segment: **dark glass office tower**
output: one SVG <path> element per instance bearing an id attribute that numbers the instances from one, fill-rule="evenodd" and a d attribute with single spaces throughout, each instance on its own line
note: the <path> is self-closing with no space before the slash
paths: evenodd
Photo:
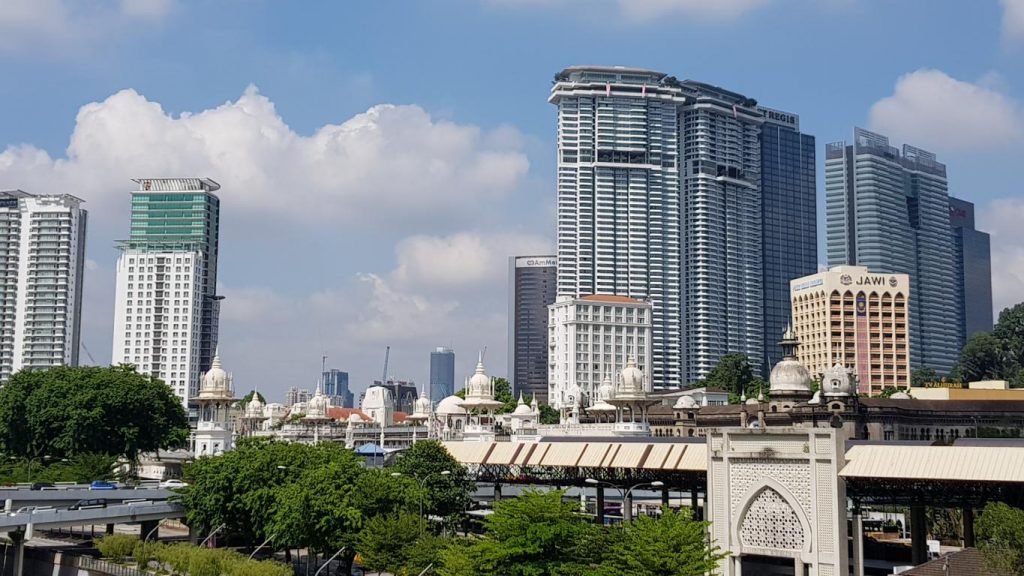
<path id="1" fill-rule="evenodd" d="M 508 350 L 508 377 L 515 397 L 522 393 L 546 403 L 548 392 L 548 306 L 555 302 L 557 289 L 556 256 L 520 256 L 509 258 Z"/>
<path id="2" fill-rule="evenodd" d="M 349 408 L 353 408 L 353 394 L 349 388 L 349 377 L 348 373 L 335 369 L 330 369 L 322 373 L 323 383 L 323 394 L 331 398 L 332 406 Z"/>
<path id="3" fill-rule="evenodd" d="M 447 396 L 454 394 L 454 369 L 455 355 L 452 349 L 444 347 L 438 347 L 431 353 L 430 364 L 429 395 L 432 403 L 435 404 Z"/>
<path id="4" fill-rule="evenodd" d="M 817 273 L 816 187 L 815 136 L 800 133 L 798 115 L 760 107 L 764 117 L 760 138 L 761 150 L 762 232 L 763 269 L 764 337 L 763 375 L 767 376 L 771 367 L 782 358 L 782 351 L 778 343 L 787 326 L 791 323 L 790 280 Z"/>
<path id="5" fill-rule="evenodd" d="M 942 374 L 948 373 L 959 358 L 955 256 L 950 221 L 946 168 L 933 153 L 908 145 L 901 150 L 890 145 L 887 137 L 855 127 L 852 146 L 840 141 L 826 146 L 825 180 L 828 264 L 832 266 L 846 264 L 864 266 L 874 273 L 907 273 L 910 277 L 911 329 L 910 333 L 911 369 L 928 367 Z"/>
<path id="6" fill-rule="evenodd" d="M 980 332 L 990 332 L 993 328 L 993 310 L 992 297 L 990 239 L 989 234 L 975 229 L 974 203 L 951 197 L 949 201 L 949 213 L 953 239 L 959 324 L 958 329 L 961 346 L 974 334 Z"/>

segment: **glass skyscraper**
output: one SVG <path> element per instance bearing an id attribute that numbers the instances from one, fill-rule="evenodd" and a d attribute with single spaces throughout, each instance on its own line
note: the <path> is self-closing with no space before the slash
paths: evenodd
<path id="1" fill-rule="evenodd" d="M 354 399 L 353 394 L 349 388 L 349 377 L 348 373 L 337 369 L 328 369 L 322 373 L 323 389 L 323 394 L 329 397 L 333 406 L 349 408 L 352 408 Z"/>
<path id="2" fill-rule="evenodd" d="M 430 364 L 429 395 L 432 403 L 435 404 L 447 396 L 454 394 L 455 370 L 455 355 L 452 349 L 444 347 L 438 347 L 430 354 Z"/>
<path id="3" fill-rule="evenodd" d="M 221 187 L 215 181 L 203 178 L 135 179 L 138 188 L 132 192 L 131 228 L 128 240 L 117 242 L 121 253 L 118 259 L 113 349 L 113 363 L 132 363 L 142 372 L 163 379 L 188 406 L 189 398 L 198 394 L 199 376 L 209 370 L 217 347 L 220 297 L 216 295 L 219 242 L 219 199 L 214 193 Z"/>
<path id="4" fill-rule="evenodd" d="M 514 256 L 509 258 L 508 347 L 508 375 L 514 397 L 522 393 L 546 403 L 548 394 L 548 306 L 555 302 L 557 282 L 556 271 L 557 258 L 553 255 L 541 256 Z"/>
<path id="5" fill-rule="evenodd" d="M 960 341 L 953 237 L 950 222 L 946 170 L 933 153 L 908 145 L 901 150 L 891 146 L 885 136 L 856 127 L 852 146 L 840 141 L 826 146 L 826 209 L 828 264 L 832 266 L 846 264 L 864 266 L 875 273 L 906 273 L 910 275 L 911 328 L 910 339 L 912 368 L 929 367 L 940 373 L 949 373 L 958 358 Z"/>
<path id="6" fill-rule="evenodd" d="M 973 203 L 963 200 L 951 197 L 949 201 L 950 223 L 952 231 L 956 270 L 956 288 L 959 320 L 958 335 L 962 346 L 971 335 L 980 332 L 990 332 L 993 328 L 993 306 L 992 299 L 990 239 L 989 234 L 975 229 L 975 212 Z"/>
<path id="7" fill-rule="evenodd" d="M 647 70 L 617 67 L 571 67 L 557 74 L 549 101 L 558 106 L 558 296 L 578 298 L 592 294 L 611 294 L 650 301 L 653 306 L 652 365 L 648 371 L 655 389 L 681 386 L 704 378 L 726 353 L 744 353 L 754 366 L 762 367 L 780 339 L 789 311 L 789 281 L 816 271 L 815 170 L 814 138 L 800 133 L 796 115 L 757 106 L 756 100 L 719 87 Z"/>
<path id="8" fill-rule="evenodd" d="M 782 358 L 782 351 L 778 343 L 791 319 L 790 281 L 818 272 L 816 204 L 815 136 L 801 133 L 797 115 L 761 107 L 764 118 L 760 135 L 761 155 L 762 230 L 763 267 L 764 341 L 763 374 L 768 375 L 771 367 Z"/>
<path id="9" fill-rule="evenodd" d="M 617 295 L 649 301 L 653 304 L 652 366 L 638 366 L 651 380 L 655 389 L 682 384 L 682 332 L 681 271 L 680 108 L 685 101 L 681 84 L 667 75 L 649 70 L 617 67 L 570 67 L 557 74 L 548 100 L 558 107 L 557 257 L 558 261 L 557 296 L 576 298 L 594 294 Z M 611 350 L 601 362 L 612 367 L 621 367 L 624 352 Z"/>

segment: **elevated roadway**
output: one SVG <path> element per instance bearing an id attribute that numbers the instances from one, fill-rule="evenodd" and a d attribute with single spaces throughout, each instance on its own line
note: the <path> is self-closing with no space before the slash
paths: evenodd
<path id="1" fill-rule="evenodd" d="M 141 499 L 155 501 L 168 499 L 176 493 L 171 490 L 155 487 L 121 488 L 110 490 L 90 490 L 87 484 L 86 485 L 62 486 L 40 490 L 32 490 L 27 487 L 6 487 L 0 488 L 0 500 L 4 503 L 5 511 L 10 512 L 29 506 L 50 506 L 58 508 L 65 508 L 83 500 L 103 499 L 110 503 Z"/>

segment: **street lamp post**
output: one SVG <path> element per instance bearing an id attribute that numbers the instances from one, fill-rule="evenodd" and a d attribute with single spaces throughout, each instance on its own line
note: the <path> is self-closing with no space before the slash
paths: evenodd
<path id="1" fill-rule="evenodd" d="M 348 546 L 344 546 L 340 549 L 321 566 L 313 576 L 318 576 L 323 569 L 330 565 L 331 562 L 345 550 Z"/>
<path id="2" fill-rule="evenodd" d="M 426 481 L 430 478 L 437 475 L 444 476 L 449 476 L 452 472 L 449 470 L 443 470 L 439 472 L 430 473 L 421 479 L 414 475 L 412 476 L 418 483 L 421 491 L 425 492 L 426 488 L 425 487 Z M 423 500 L 425 499 L 425 495 L 420 497 L 419 508 L 419 515 L 423 518 Z M 404 475 L 400 472 L 394 472 L 390 474 L 393 477 L 398 477 Z"/>
<path id="3" fill-rule="evenodd" d="M 250 560 L 253 559 L 257 552 L 269 543 L 270 543 L 275 536 L 273 534 L 269 537 L 254 550 L 249 557 Z"/>
<path id="4" fill-rule="evenodd" d="M 596 517 L 599 523 L 603 524 L 604 520 L 604 500 L 602 486 L 607 486 L 617 490 L 623 499 L 623 505 L 624 503 L 624 494 L 622 488 L 612 483 L 591 478 L 586 478 L 584 482 L 587 484 L 595 486 L 596 493 L 595 500 L 595 507 Z"/>
<path id="5" fill-rule="evenodd" d="M 222 524 L 218 526 L 200 543 L 198 547 L 200 548 L 204 547 L 207 542 L 217 533 L 222 529 L 226 527 L 226 523 L 222 523 Z"/>
<path id="6" fill-rule="evenodd" d="M 623 522 L 632 522 L 633 518 L 633 500 L 630 499 L 634 490 L 643 486 L 648 486 L 652 488 L 659 488 L 665 486 L 665 483 L 659 480 L 655 480 L 654 482 L 642 482 L 626 491 L 625 502 L 623 503 L 625 507 L 623 514 Z"/>

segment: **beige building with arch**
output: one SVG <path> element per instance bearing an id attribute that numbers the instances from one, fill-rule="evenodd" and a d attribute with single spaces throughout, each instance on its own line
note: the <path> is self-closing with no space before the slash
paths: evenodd
<path id="1" fill-rule="evenodd" d="M 909 278 L 907 274 L 876 274 L 861 266 L 837 266 L 823 272 L 793 280 L 790 285 L 793 333 L 800 343 L 796 357 L 815 377 L 820 377 L 828 368 L 837 363 L 853 370 L 858 384 L 858 393 L 873 397 L 888 387 L 907 389 L 911 385 L 910 350 Z"/>

